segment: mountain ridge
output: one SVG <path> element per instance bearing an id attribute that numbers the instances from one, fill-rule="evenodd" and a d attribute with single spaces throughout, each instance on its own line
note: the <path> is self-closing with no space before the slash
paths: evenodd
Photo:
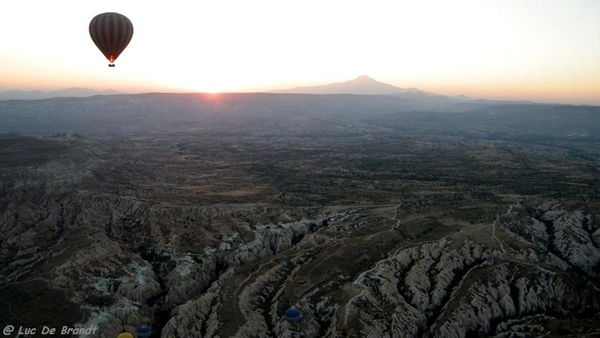
<path id="1" fill-rule="evenodd" d="M 87 97 L 97 95 L 114 95 L 125 94 L 127 93 L 114 90 L 98 90 L 80 87 L 70 87 L 68 88 L 50 91 L 34 90 L 29 91 L 19 90 L 9 90 L 0 92 L 0 100 L 33 100 L 46 99 L 58 97 Z"/>
<path id="2" fill-rule="evenodd" d="M 419 93 L 428 95 L 443 96 L 438 94 L 423 91 L 413 87 L 409 88 L 401 88 L 385 83 L 377 81 L 366 75 L 362 75 L 354 79 L 346 81 L 314 86 L 298 86 L 290 89 L 276 90 L 270 91 L 273 93 L 294 93 L 317 94 L 352 94 L 375 95 L 391 95 L 405 93 Z"/>
<path id="3" fill-rule="evenodd" d="M 537 102 L 523 100 L 498 100 L 477 98 L 464 95 L 449 96 L 421 90 L 415 87 L 403 88 L 378 81 L 366 75 L 362 75 L 354 79 L 346 81 L 314 86 L 299 86 L 289 89 L 281 89 L 268 91 L 254 92 L 254 93 L 277 94 L 303 94 L 320 95 L 339 94 L 362 95 L 386 95 L 391 96 L 412 102 L 417 110 L 437 110 L 441 107 L 453 105 L 473 104 L 477 105 L 500 104 L 529 104 Z M 35 100 L 70 97 L 77 98 L 99 95 L 113 95 L 134 94 L 134 93 L 111 90 L 98 90 L 81 87 L 68 88 L 50 91 L 34 90 L 27 91 L 23 90 L 10 90 L 0 91 L 0 101 L 13 100 Z M 175 92 L 149 91 L 136 94 L 168 93 L 179 94 Z M 253 92 L 224 92 L 218 94 L 241 94 Z M 181 92 L 181 94 L 189 93 L 202 94 L 195 92 Z"/>

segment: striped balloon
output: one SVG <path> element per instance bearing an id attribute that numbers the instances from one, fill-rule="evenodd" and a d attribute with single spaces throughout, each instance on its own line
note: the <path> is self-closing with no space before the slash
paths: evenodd
<path id="1" fill-rule="evenodd" d="M 114 62 L 127 46 L 131 40 L 133 35 L 133 26 L 130 20 L 126 17 L 118 13 L 108 12 L 95 16 L 91 21 L 89 27 L 89 32 L 92 40 L 109 61 L 111 64 L 108 66 L 114 66 Z"/>

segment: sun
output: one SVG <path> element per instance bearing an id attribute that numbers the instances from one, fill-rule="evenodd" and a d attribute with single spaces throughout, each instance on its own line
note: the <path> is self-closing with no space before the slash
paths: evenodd
<path id="1" fill-rule="evenodd" d="M 225 84 L 215 83 L 204 83 L 188 86 L 184 87 L 189 91 L 200 93 L 212 94 L 213 95 L 229 92 L 234 92 L 238 90 L 235 86 Z"/>

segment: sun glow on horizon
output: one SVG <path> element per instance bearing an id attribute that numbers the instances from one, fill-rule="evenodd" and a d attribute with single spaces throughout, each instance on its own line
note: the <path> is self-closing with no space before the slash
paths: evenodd
<path id="1" fill-rule="evenodd" d="M 428 1 L 416 2 L 375 0 L 371 2 L 310 0 L 300 3 L 274 2 L 265 0 L 197 3 L 193 1 L 175 0 L 167 4 L 158 1 L 136 2 L 83 3 L 73 0 L 25 0 L 5 4 L 0 26 L 0 37 L 2 41 L 0 90 L 19 89 L 53 90 L 71 87 L 84 87 L 102 90 L 111 89 L 129 92 L 151 91 L 220 93 L 225 92 L 264 91 L 347 81 L 365 73 L 379 81 L 405 88 L 412 87 L 441 94 L 569 102 L 600 103 L 600 4 L 591 0 L 561 1 L 557 0 L 501 1 L 490 0 Z M 108 69 L 106 60 L 90 39 L 87 29 L 92 16 L 105 11 L 114 11 L 124 14 L 134 23 L 134 34 L 131 43 L 116 61 L 116 68 Z"/>

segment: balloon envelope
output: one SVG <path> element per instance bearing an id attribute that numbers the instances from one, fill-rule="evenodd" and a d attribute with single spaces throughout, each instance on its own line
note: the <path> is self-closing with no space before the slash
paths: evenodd
<path id="1" fill-rule="evenodd" d="M 144 326 L 141 326 L 137 327 L 136 332 L 138 338 L 147 338 L 151 336 L 152 331 L 150 326 L 142 325 Z"/>
<path id="2" fill-rule="evenodd" d="M 291 308 L 285 312 L 285 318 L 287 322 L 291 324 L 295 324 L 300 321 L 301 317 L 301 313 L 298 310 Z"/>
<path id="3" fill-rule="evenodd" d="M 114 62 L 127 46 L 131 40 L 133 35 L 133 26 L 130 20 L 122 14 L 111 12 L 96 15 L 91 21 L 89 27 L 89 32 L 93 41 L 110 63 Z"/>
<path id="4" fill-rule="evenodd" d="M 116 337 L 119 338 L 134 338 L 134 336 L 130 333 L 125 332 L 120 334 Z"/>

